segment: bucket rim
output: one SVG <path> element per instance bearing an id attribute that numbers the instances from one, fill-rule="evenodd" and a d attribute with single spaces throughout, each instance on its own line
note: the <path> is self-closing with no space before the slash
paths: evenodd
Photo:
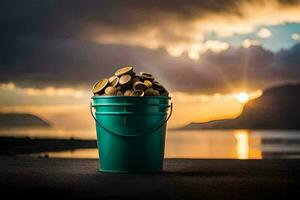
<path id="1" fill-rule="evenodd" d="M 123 99 L 129 98 L 127 99 L 143 99 L 141 98 L 145 99 L 145 98 L 149 99 L 153 98 L 158 99 L 171 99 L 171 97 L 167 96 L 93 96 L 90 98 L 95 99 L 113 99 L 122 98 L 120 99 L 124 98 Z"/>

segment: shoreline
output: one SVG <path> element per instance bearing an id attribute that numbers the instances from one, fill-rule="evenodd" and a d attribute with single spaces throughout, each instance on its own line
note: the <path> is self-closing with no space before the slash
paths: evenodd
<path id="1" fill-rule="evenodd" d="M 32 139 L 27 137 L 0 137 L 0 155 L 8 155 L 13 156 L 21 154 L 28 154 L 46 152 L 52 151 L 51 152 L 71 150 L 80 149 L 82 149 L 97 148 L 97 144 L 96 140 L 89 140 L 67 139 L 51 139 L 47 138 L 47 139 L 36 138 Z"/>

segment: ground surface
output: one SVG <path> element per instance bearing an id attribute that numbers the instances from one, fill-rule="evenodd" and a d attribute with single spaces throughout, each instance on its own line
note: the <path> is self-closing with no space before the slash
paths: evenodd
<path id="1" fill-rule="evenodd" d="M 63 159 L 8 157 L 4 156 L 0 158 L 0 191 L 2 195 L 9 195 L 10 199 L 14 197 L 24 198 L 28 196 L 31 199 L 39 198 L 39 199 L 64 197 L 66 199 L 80 199 L 84 198 L 93 199 L 216 199 L 220 200 L 225 199 L 291 199 L 295 195 L 294 199 L 298 199 L 300 195 L 300 160 L 205 160 L 169 159 L 165 161 L 164 172 L 159 174 L 106 174 L 98 172 L 98 160 L 72 159 Z"/>

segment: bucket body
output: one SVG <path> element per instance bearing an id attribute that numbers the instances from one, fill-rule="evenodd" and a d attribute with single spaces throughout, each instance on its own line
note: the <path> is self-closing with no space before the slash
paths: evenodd
<path id="1" fill-rule="evenodd" d="M 100 165 L 100 171 L 105 172 L 158 172 L 162 171 L 164 155 L 167 113 L 170 106 L 169 103 L 170 97 L 158 96 L 135 97 L 133 96 L 94 96 L 92 99 L 92 106 L 95 111 L 95 116 L 97 135 L 97 141 Z"/>

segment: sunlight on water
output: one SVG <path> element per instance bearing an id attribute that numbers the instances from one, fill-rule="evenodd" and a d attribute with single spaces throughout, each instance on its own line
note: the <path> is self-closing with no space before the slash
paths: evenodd
<path id="1" fill-rule="evenodd" d="M 225 158 L 234 159 L 251 159 L 274 158 L 295 158 L 300 156 L 300 131 L 270 131 L 256 130 L 258 131 L 248 130 L 195 130 L 181 131 L 169 130 L 167 133 L 166 139 L 165 158 L 204 158 L 221 159 Z M 96 134 L 94 129 L 82 130 L 43 129 L 29 129 L 16 128 L 14 129 L 0 129 L 0 136 L 6 136 L 38 138 L 64 138 L 68 139 L 72 138 L 79 139 L 96 139 Z M 57 152 L 46 152 L 34 154 L 32 156 L 42 156 L 46 155 L 50 157 L 86 158 L 98 158 L 98 153 L 97 149 L 77 149 L 75 150 Z"/>
<path id="2" fill-rule="evenodd" d="M 70 129 L 68 130 L 60 128 L 0 128 L 0 136 L 5 137 L 19 137 L 40 138 L 51 138 L 68 139 L 72 138 L 77 139 L 96 139 L 96 136 L 94 128 L 88 129 Z"/>
<path id="3" fill-rule="evenodd" d="M 245 159 L 261 159 L 260 144 L 260 136 L 258 135 L 249 136 L 249 131 L 245 130 L 204 130 L 198 131 L 169 131 L 167 135 L 166 148 L 166 157 L 171 158 L 176 158 L 180 157 L 187 158 L 222 158 Z"/>
<path id="4" fill-rule="evenodd" d="M 247 130 L 240 130 L 238 131 L 233 131 L 235 132 L 234 135 L 237 141 L 236 147 L 237 151 L 237 158 L 242 159 L 248 159 L 249 157 L 249 134 Z"/>

